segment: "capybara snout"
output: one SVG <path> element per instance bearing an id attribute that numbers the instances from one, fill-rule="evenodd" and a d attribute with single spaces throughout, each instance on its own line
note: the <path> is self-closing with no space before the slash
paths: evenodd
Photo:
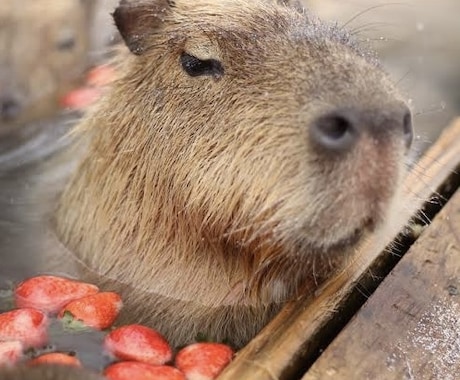
<path id="1" fill-rule="evenodd" d="M 331 157 L 340 157 L 344 153 L 350 152 L 357 143 L 363 134 L 367 134 L 372 138 L 378 140 L 387 138 L 384 134 L 391 133 L 396 133 L 402 135 L 406 148 L 409 149 L 413 139 L 413 134 L 411 118 L 411 114 L 408 107 L 404 106 L 394 110 L 370 110 L 348 109 L 338 109 L 321 116 L 313 122 L 310 128 L 310 140 L 312 144 L 316 144 L 318 150 L 323 152 Z"/>
<path id="2" fill-rule="evenodd" d="M 0 121 L 8 122 L 16 119 L 20 113 L 22 109 L 22 102 L 19 96 L 12 94 L 6 93 L 4 96 L 0 97 Z"/>

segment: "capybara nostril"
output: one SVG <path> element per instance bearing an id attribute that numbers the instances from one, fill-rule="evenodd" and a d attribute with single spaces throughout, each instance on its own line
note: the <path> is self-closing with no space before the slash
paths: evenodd
<path id="1" fill-rule="evenodd" d="M 7 121 L 11 121 L 18 117 L 20 113 L 22 108 L 21 103 L 18 99 L 10 96 L 0 97 L 0 120 Z"/>
<path id="2" fill-rule="evenodd" d="M 326 154 L 337 154 L 344 153 L 350 150 L 358 140 L 361 134 L 365 134 L 382 142 L 387 139 L 392 135 L 403 139 L 406 149 L 409 149 L 412 143 L 413 137 L 412 117 L 410 111 L 404 106 L 403 108 L 399 107 L 386 106 L 378 109 L 366 109 L 350 108 L 335 110 L 318 117 L 313 123 L 310 129 L 310 137 L 313 144 L 319 149 Z"/>
<path id="3" fill-rule="evenodd" d="M 320 149 L 326 153 L 330 153 L 332 154 L 345 152 L 351 149 L 358 138 L 358 131 L 357 126 L 353 119 L 345 112 L 339 111 L 334 111 L 322 116 L 321 116 L 315 121 L 313 123 L 310 129 L 310 136 L 314 144 Z"/>
<path id="4" fill-rule="evenodd" d="M 407 110 L 403 118 L 403 129 L 405 146 L 408 151 L 411 146 L 413 141 L 413 131 L 412 118 L 411 111 Z"/>

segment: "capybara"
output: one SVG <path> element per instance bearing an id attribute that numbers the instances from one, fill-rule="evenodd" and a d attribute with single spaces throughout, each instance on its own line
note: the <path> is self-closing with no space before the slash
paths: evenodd
<path id="1" fill-rule="evenodd" d="M 21 126 L 28 122 L 49 116 L 57 111 L 59 97 L 77 84 L 88 64 L 89 30 L 94 0 L 68 0 L 64 1 L 48 0 L 1 0 L 0 5 L 0 137 L 17 130 Z"/>
<path id="2" fill-rule="evenodd" d="M 284 303 L 304 294 L 312 294 L 322 282 L 345 268 L 365 240 L 382 232 L 401 208 L 400 189 L 405 170 L 405 161 L 413 136 L 410 111 L 406 101 L 370 51 L 358 45 L 345 30 L 318 20 L 295 2 L 259 0 L 131 0 L 122 0 L 113 18 L 126 46 L 117 59 L 117 77 L 100 101 L 78 125 L 72 135 L 75 149 L 23 170 L 21 177 L 10 171 L 0 178 L 3 187 L 0 199 L 3 219 L 4 252 L 10 252 L 0 272 L 10 273 L 27 264 L 27 272 L 56 272 L 76 276 L 122 294 L 126 312 L 122 319 L 148 324 L 161 331 L 175 347 L 192 341 L 201 333 L 214 340 L 226 340 L 238 348 L 245 344 L 278 312 Z M 56 180 L 71 175 L 63 186 Z M 21 252 L 28 252 L 28 260 L 19 259 Z"/>
<path id="3" fill-rule="evenodd" d="M 246 343 L 284 303 L 306 289 L 310 290 L 344 266 L 367 236 L 386 223 L 403 175 L 403 159 L 412 141 L 411 112 L 372 54 L 358 46 L 346 31 L 322 23 L 298 7 L 270 1 L 154 1 L 122 1 L 113 17 L 129 51 L 120 56 L 119 77 L 107 95 L 77 128 L 80 138 L 89 145 L 62 196 L 53 223 L 63 244 L 93 273 L 120 282 L 128 305 L 142 299 L 135 317 L 162 330 L 174 344 L 183 344 L 202 332 L 214 339 L 228 339 L 237 346 Z M 145 293 L 144 299 L 133 290 Z"/>

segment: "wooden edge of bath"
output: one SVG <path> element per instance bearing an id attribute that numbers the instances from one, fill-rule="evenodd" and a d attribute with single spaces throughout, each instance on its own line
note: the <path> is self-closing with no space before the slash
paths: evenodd
<path id="1" fill-rule="evenodd" d="M 374 264 L 383 256 L 388 256 L 388 252 L 384 253 L 385 243 L 377 246 L 371 242 L 359 253 L 359 258 L 345 271 L 327 283 L 313 299 L 307 298 L 288 303 L 274 320 L 255 337 L 245 348 L 240 351 L 235 359 L 220 376 L 218 380 L 239 380 L 243 379 L 272 380 L 276 379 L 287 380 L 299 375 L 300 371 L 311 363 L 323 347 L 323 343 L 334 330 L 333 326 L 341 317 L 341 312 L 358 284 L 365 283 L 365 279 L 371 277 Z M 419 201 L 408 214 L 414 215 L 423 205 L 423 200 L 429 199 L 447 179 L 460 166 L 460 118 L 444 131 L 437 141 L 425 154 L 406 178 L 404 188 L 414 194 Z M 403 229 L 408 220 L 394 228 L 394 237 Z"/>
<path id="2" fill-rule="evenodd" d="M 460 373 L 460 189 L 454 195 L 410 249 L 347 326 L 329 346 L 301 380 L 330 380 L 367 379 L 395 380 L 404 379 L 455 379 Z"/>

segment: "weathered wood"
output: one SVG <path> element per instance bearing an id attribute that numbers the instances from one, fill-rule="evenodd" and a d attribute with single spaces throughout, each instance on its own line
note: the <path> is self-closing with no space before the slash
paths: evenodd
<path id="1" fill-rule="evenodd" d="M 359 312 L 349 325 L 327 349 L 302 380 L 396 379 L 433 379 L 454 380 L 460 378 L 460 189 L 444 208 Z"/>
<path id="2" fill-rule="evenodd" d="M 303 366 L 314 358 L 331 332 L 331 326 L 340 318 L 340 314 L 332 311 L 342 309 L 350 294 L 363 279 L 372 275 L 373 266 L 382 255 L 386 242 L 382 242 L 382 246 L 375 246 L 375 242 L 371 242 L 363 249 L 356 261 L 345 271 L 327 283 L 314 299 L 302 299 L 289 303 L 269 325 L 239 353 L 235 360 L 218 379 L 223 380 L 251 379 L 264 380 L 276 379 L 285 380 L 293 378 Z M 405 182 L 405 190 L 414 195 L 418 201 L 411 205 L 408 215 L 413 213 L 422 206 L 424 200 L 428 199 L 460 164 L 460 120 L 447 129 L 410 173 Z M 402 228 L 407 219 L 394 226 L 394 237 Z"/>

